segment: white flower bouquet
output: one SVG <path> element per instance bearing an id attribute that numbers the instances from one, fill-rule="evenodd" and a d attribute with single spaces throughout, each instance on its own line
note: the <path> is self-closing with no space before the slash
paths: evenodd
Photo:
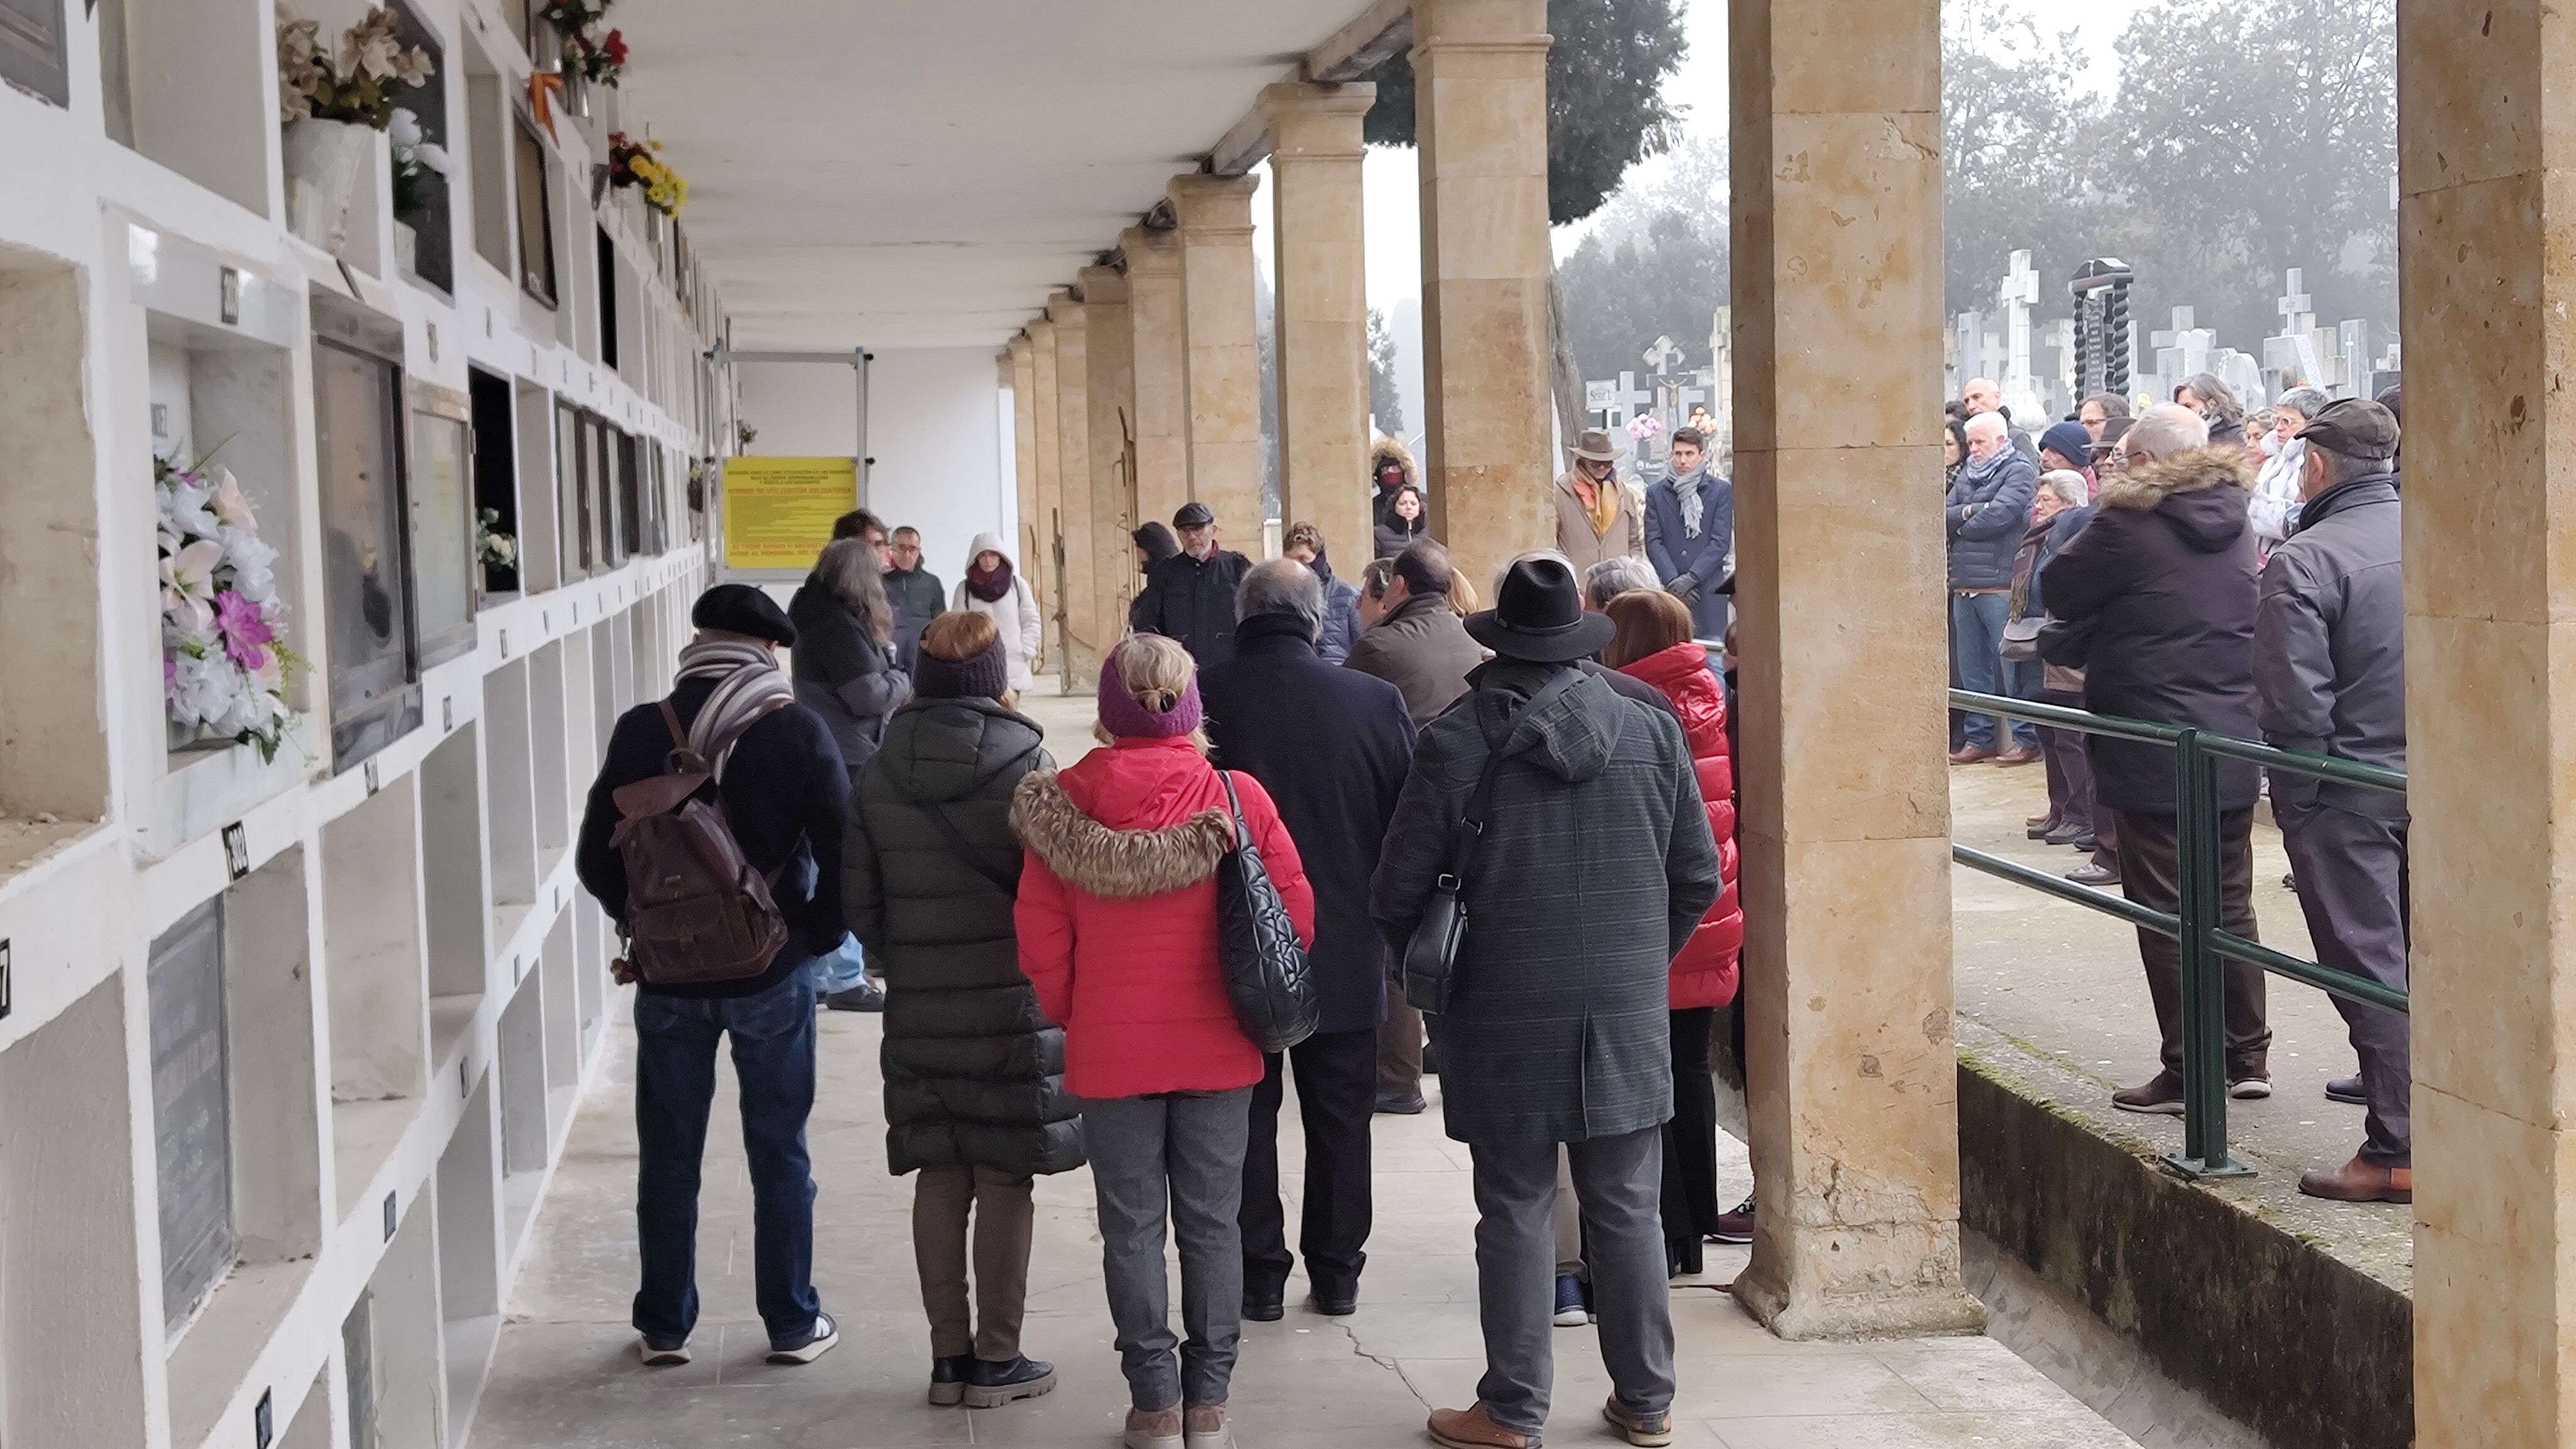
<path id="1" fill-rule="evenodd" d="M 273 571 L 278 551 L 260 539 L 252 506 L 229 471 L 202 460 L 193 465 L 155 458 L 166 709 L 171 722 L 183 730 L 255 746 L 264 761 L 272 760 L 291 723 L 288 684 L 306 663 L 284 644 L 285 605 L 278 599 Z"/>

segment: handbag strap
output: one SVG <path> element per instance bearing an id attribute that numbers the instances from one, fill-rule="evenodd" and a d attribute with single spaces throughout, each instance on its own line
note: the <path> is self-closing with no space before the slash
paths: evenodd
<path id="1" fill-rule="evenodd" d="M 1231 777 L 1232 772 L 1221 769 L 1216 771 L 1227 796 L 1235 835 L 1235 848 L 1240 849 L 1248 842 L 1249 834 L 1237 793 Z"/>
<path id="2" fill-rule="evenodd" d="M 1505 753 L 1498 747 L 1490 747 L 1477 784 L 1452 835 L 1450 868 L 1439 878 L 1439 888 L 1455 893 L 1462 892 L 1485 831 L 1485 820 Z M 1506 744 L 1522 718 L 1544 703 L 1571 688 L 1581 674 L 1579 667 L 1568 667 L 1557 674 L 1507 719 L 1502 737 Z"/>

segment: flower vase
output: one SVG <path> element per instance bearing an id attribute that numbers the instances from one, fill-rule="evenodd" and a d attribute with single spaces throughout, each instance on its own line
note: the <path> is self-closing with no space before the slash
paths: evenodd
<path id="1" fill-rule="evenodd" d="M 589 82 L 568 58 L 561 63 L 561 105 L 566 114 L 576 119 L 587 120 L 591 118 L 592 112 Z"/>
<path id="2" fill-rule="evenodd" d="M 417 275 L 418 232 L 414 225 L 396 220 L 394 224 L 394 235 L 396 258 L 400 269 L 404 274 Z"/>
<path id="3" fill-rule="evenodd" d="M 362 165 L 368 155 L 373 129 L 357 123 L 306 118 L 289 123 L 283 134 L 283 161 L 291 231 L 298 237 L 338 257 L 346 246 L 348 217 Z"/>

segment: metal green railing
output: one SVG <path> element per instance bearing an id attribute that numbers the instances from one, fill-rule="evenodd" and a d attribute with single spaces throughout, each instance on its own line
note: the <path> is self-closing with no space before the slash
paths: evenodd
<path id="1" fill-rule="evenodd" d="M 2262 945 L 2224 929 L 2219 875 L 2221 846 L 2214 760 L 2233 759 L 2273 770 L 2404 795 L 2408 786 L 2404 773 L 2340 758 L 2306 755 L 2187 728 L 2103 716 L 2081 710 L 1952 689 L 1949 707 L 1970 714 L 1999 716 L 2064 730 L 2171 747 L 2175 754 L 2178 851 L 2178 911 L 2169 914 L 1954 841 L 1955 862 L 2173 937 L 2180 946 L 2185 1146 L 2165 1160 L 2187 1178 L 2251 1175 L 2227 1152 L 2223 958 L 2231 958 L 2359 1003 L 2402 1014 L 2410 1010 L 2407 992 Z"/>

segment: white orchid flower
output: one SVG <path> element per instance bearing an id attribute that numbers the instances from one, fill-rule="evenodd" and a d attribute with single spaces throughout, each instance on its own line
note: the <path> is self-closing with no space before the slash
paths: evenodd
<path id="1" fill-rule="evenodd" d="M 208 499 L 208 506 L 217 519 L 230 529 L 255 538 L 257 525 L 253 508 L 236 479 L 229 471 L 218 469 L 215 475 L 215 485 Z"/>

